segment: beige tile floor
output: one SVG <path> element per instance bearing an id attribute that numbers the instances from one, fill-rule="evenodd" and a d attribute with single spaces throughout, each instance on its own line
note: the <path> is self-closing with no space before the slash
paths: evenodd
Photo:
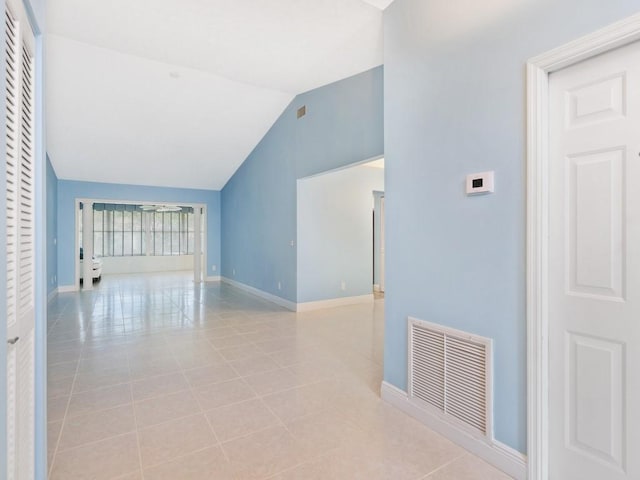
<path id="1" fill-rule="evenodd" d="M 374 304 L 345 307 L 295 314 L 229 286 L 213 283 L 195 287 L 187 274 L 105 278 L 92 292 L 59 295 L 49 306 L 48 429 L 50 478 L 55 480 L 258 479 L 299 480 L 390 480 L 507 479 L 505 475 L 380 400 L 384 299 L 376 300 Z"/>

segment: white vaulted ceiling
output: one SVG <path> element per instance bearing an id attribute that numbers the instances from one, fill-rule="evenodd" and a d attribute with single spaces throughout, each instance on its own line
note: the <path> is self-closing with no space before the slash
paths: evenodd
<path id="1" fill-rule="evenodd" d="M 48 33 L 46 39 L 47 114 L 47 149 L 59 177 L 66 179 L 195 188 L 221 189 L 295 95 L 382 64 L 382 10 L 391 2 L 385 0 L 48 0 Z"/>

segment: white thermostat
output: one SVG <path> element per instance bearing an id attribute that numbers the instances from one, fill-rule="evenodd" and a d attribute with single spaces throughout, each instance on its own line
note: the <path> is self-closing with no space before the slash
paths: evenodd
<path id="1" fill-rule="evenodd" d="M 494 193 L 494 171 L 489 171 L 487 172 L 476 173 L 467 175 L 466 180 L 466 193 L 469 195 L 484 193 Z"/>

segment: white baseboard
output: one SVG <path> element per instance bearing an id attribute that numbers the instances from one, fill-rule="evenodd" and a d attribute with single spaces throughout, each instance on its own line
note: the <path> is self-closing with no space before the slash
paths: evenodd
<path id="1" fill-rule="evenodd" d="M 511 476 L 518 480 L 525 480 L 527 476 L 527 459 L 525 455 L 494 439 L 490 444 L 476 438 L 452 424 L 410 402 L 408 398 L 407 393 L 388 383 L 383 381 L 381 387 L 381 397 L 385 401 L 420 421 L 432 429 Z"/>
<path id="2" fill-rule="evenodd" d="M 57 286 L 54 290 L 49 293 L 47 299 L 47 303 L 51 302 L 57 295 L 58 293 L 58 289 Z"/>
<path id="3" fill-rule="evenodd" d="M 221 277 L 207 277 L 208 282 L 210 278 L 218 279 L 223 282 L 274 303 L 295 312 L 302 312 L 326 308 L 331 308 L 341 306 L 366 303 L 371 303 L 375 300 L 373 294 L 316 301 L 311 302 L 297 303 L 269 293 L 223 276 Z"/>
<path id="4" fill-rule="evenodd" d="M 380 285 L 378 284 L 373 284 L 373 291 L 376 292 L 380 292 Z"/>
<path id="5" fill-rule="evenodd" d="M 66 285 L 62 286 L 59 286 L 57 290 L 59 294 L 60 293 L 65 293 L 74 292 L 78 291 L 78 287 L 75 285 Z"/>
<path id="6" fill-rule="evenodd" d="M 206 277 L 205 278 L 205 282 L 217 282 L 221 281 L 221 277 L 219 276 L 208 276 Z"/>
<path id="7" fill-rule="evenodd" d="M 375 300 L 373 294 L 366 294 L 366 295 L 347 297 L 300 303 L 297 302 L 296 311 L 303 312 L 320 309 L 350 305 L 367 303 L 371 303 Z"/>
<path id="8" fill-rule="evenodd" d="M 226 277 L 221 277 L 221 281 L 228 284 L 240 289 L 269 301 L 288 309 L 292 311 L 296 311 L 296 303 L 250 286 L 230 279 Z"/>

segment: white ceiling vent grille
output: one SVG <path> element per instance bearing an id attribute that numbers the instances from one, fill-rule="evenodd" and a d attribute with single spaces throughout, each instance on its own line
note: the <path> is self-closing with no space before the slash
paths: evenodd
<path id="1" fill-rule="evenodd" d="M 478 436 L 492 438 L 491 370 L 492 343 L 489 339 L 409 317 L 409 398 L 422 407 L 436 412 L 448 420 L 452 420 Z"/>

